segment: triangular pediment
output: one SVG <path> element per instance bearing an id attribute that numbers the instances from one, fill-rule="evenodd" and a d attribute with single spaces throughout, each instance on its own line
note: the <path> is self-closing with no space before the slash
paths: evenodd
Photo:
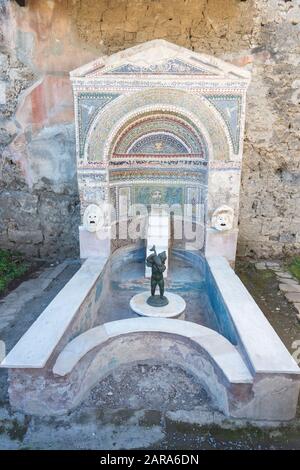
<path id="1" fill-rule="evenodd" d="M 247 71 L 209 55 L 194 52 L 190 50 L 176 45 L 163 40 L 154 40 L 119 52 L 110 56 L 103 56 L 92 62 L 71 72 L 71 78 L 88 78 L 96 79 L 104 76 L 149 75 L 193 75 L 207 77 L 234 79 L 249 79 L 251 74 Z"/>

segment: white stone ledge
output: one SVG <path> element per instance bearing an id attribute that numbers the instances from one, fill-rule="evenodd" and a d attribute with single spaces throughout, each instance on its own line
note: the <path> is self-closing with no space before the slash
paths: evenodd
<path id="1" fill-rule="evenodd" d="M 238 333 L 239 339 L 243 346 L 248 359 L 253 368 L 253 373 L 292 374 L 300 374 L 300 370 L 296 362 L 290 354 L 258 306 L 239 278 L 234 272 L 225 258 L 221 257 L 209 257 L 207 261 L 212 274 L 217 284 L 219 290 L 227 307 L 232 320 Z"/>
<path id="2" fill-rule="evenodd" d="M 72 371 L 75 366 L 89 351 L 105 342 L 111 338 L 132 333 L 143 332 L 151 332 L 168 333 L 182 336 L 188 338 L 199 345 L 206 351 L 213 361 L 223 372 L 225 376 L 230 383 L 252 383 L 253 378 L 236 348 L 225 338 L 215 331 L 200 325 L 190 322 L 179 320 L 156 318 L 137 318 L 114 321 L 107 323 L 89 330 L 78 336 L 69 343 L 59 355 L 53 368 L 53 373 L 62 376 L 64 376 Z"/>
<path id="3" fill-rule="evenodd" d="M 2 362 L 0 367 L 9 368 L 43 368 L 57 345 L 100 275 L 106 262 L 106 258 L 96 258 L 92 259 L 87 259 L 78 271 L 63 288 L 46 308 L 9 353 Z"/>

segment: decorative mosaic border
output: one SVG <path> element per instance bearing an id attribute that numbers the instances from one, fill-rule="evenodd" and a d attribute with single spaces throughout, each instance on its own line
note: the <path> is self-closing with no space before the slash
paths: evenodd
<path id="1" fill-rule="evenodd" d="M 200 148 L 203 155 L 201 156 L 207 155 L 207 150 L 205 140 L 199 129 L 194 129 L 194 124 L 188 120 L 183 121 L 180 116 L 161 111 L 160 113 L 153 113 L 146 114 L 133 122 L 123 129 L 120 129 L 118 138 L 115 143 L 112 151 L 112 155 L 120 153 L 127 154 L 133 153 L 132 150 L 133 145 L 142 138 L 150 134 L 154 136 L 160 133 L 166 135 L 173 134 L 184 145 L 187 150 L 185 153 L 193 154 L 194 153 L 200 153 Z M 176 153 L 181 153 L 177 151 Z"/>
<path id="2" fill-rule="evenodd" d="M 167 183 L 171 181 L 179 181 L 181 182 L 193 180 L 194 181 L 200 181 L 206 178 L 207 172 L 202 170 L 195 171 L 182 169 L 181 171 L 172 170 L 174 171 L 168 170 L 164 171 L 164 170 L 156 168 L 157 169 L 150 168 L 141 170 L 139 167 L 138 169 L 118 170 L 110 170 L 109 177 L 110 183 L 114 182 L 127 181 L 128 183 L 137 181 L 141 180 L 146 181 L 152 181 L 154 182 L 159 180 Z"/>
<path id="3" fill-rule="evenodd" d="M 192 65 L 179 59 L 170 59 L 158 64 L 152 64 L 145 66 L 141 66 L 134 64 L 129 63 L 119 66 L 111 68 L 106 68 L 103 72 L 104 75 L 116 74 L 121 75 L 133 74 L 135 75 L 144 74 L 159 75 L 163 74 L 180 75 L 185 75 L 189 74 L 194 75 L 210 75 L 212 74 L 203 67 Z M 96 71 L 88 76 L 96 76 L 100 72 Z"/>
<path id="4" fill-rule="evenodd" d="M 180 160 L 200 159 L 204 162 L 207 161 L 203 158 L 203 154 L 199 153 L 194 154 L 192 153 L 185 153 L 179 154 L 181 153 L 166 154 L 162 153 L 152 154 L 149 153 L 145 154 L 131 153 L 133 154 L 113 154 L 112 156 L 113 160 L 123 160 L 127 159 L 132 161 L 135 160 L 139 161 L 141 159 L 150 160 L 154 159 L 154 161 L 165 159 L 168 161 L 171 159 L 182 159 Z"/>
<path id="5" fill-rule="evenodd" d="M 242 114 L 242 96 L 238 94 L 239 95 L 207 95 L 205 96 L 221 115 L 228 129 L 232 143 L 235 155 L 239 153 L 240 137 L 240 125 Z M 236 110 L 237 115 L 236 120 L 237 118 L 236 127 L 236 133 L 235 133 L 228 116 L 225 110 L 229 108 L 223 109 L 219 104 L 218 106 L 218 101 L 228 102 L 233 101 L 237 104 L 237 112 Z"/>
<path id="6" fill-rule="evenodd" d="M 79 92 L 76 97 L 77 103 L 77 114 L 76 112 L 77 117 L 78 127 L 79 157 L 82 158 L 88 131 L 95 117 L 99 112 L 102 109 L 111 103 L 115 99 L 121 95 L 114 93 L 88 92 Z M 88 110 L 88 117 L 84 116 L 84 110 L 88 108 L 89 104 L 87 103 L 92 100 L 94 104 L 94 109 L 90 112 L 90 116 Z"/>
<path id="7" fill-rule="evenodd" d="M 198 93 L 205 94 L 209 92 L 215 93 L 216 91 L 221 94 L 228 93 L 237 93 L 246 92 L 248 86 L 248 82 L 240 81 L 225 81 L 219 78 L 217 79 L 212 78 L 208 81 L 204 81 L 199 77 L 192 79 L 183 79 L 180 77 L 167 77 L 163 79 L 159 78 L 156 76 L 152 77 L 148 76 L 143 78 L 133 76 L 129 79 L 121 77 L 113 77 L 109 79 L 99 78 L 92 80 L 82 80 L 84 79 L 73 80 L 73 89 L 77 92 L 90 92 L 101 91 L 119 93 L 140 91 L 146 88 L 153 88 L 154 86 L 158 88 L 173 88 L 192 91 Z"/>
<path id="8" fill-rule="evenodd" d="M 205 199 L 207 195 L 207 179 L 210 171 L 241 171 L 242 134 L 244 129 L 245 95 L 249 82 L 249 76 L 243 71 L 234 75 L 234 66 L 224 64 L 224 74 L 222 70 L 222 61 L 207 57 L 202 64 L 199 58 L 199 67 L 183 60 L 182 64 L 166 60 L 163 64 L 135 66 L 127 66 L 124 62 L 115 63 L 111 60 L 101 59 L 95 64 L 82 67 L 79 74 L 73 73 L 72 78 L 75 103 L 77 165 L 81 199 L 91 199 L 97 191 L 108 200 L 110 196 L 118 199 L 120 191 L 133 196 L 132 192 L 136 185 L 150 185 L 175 186 L 184 188 L 184 201 L 197 200 L 197 188 L 201 186 Z M 187 123 L 189 119 L 203 137 L 206 146 L 204 155 L 200 152 L 195 152 L 187 144 L 188 153 L 182 153 L 173 145 L 165 146 L 169 152 L 159 151 L 151 154 L 151 145 L 147 141 L 144 147 L 136 148 L 132 144 L 119 152 L 117 143 L 122 139 L 131 119 L 133 128 L 142 116 L 155 112 L 170 113 Z M 230 105 L 235 100 L 236 105 L 231 118 L 226 103 Z M 191 55 L 190 59 L 197 62 L 197 54 L 187 51 Z M 90 109 L 88 114 L 81 108 L 86 104 Z M 90 150 L 92 132 L 95 146 Z M 219 75 L 212 74 L 214 66 L 218 71 Z M 103 158 L 103 161 L 92 161 L 94 158 Z M 205 72 L 205 61 L 210 71 Z M 96 100 L 100 103 L 102 97 L 102 104 L 98 107 Z M 176 135 L 176 125 L 174 125 L 174 135 Z M 224 192 L 232 189 L 225 187 Z M 167 135 L 169 131 L 161 130 Z M 139 153 L 131 153 L 132 149 Z"/>
<path id="9" fill-rule="evenodd" d="M 175 113 L 183 119 L 189 118 L 200 130 L 209 153 L 212 145 L 209 139 L 207 130 L 204 126 L 199 117 L 199 109 L 201 109 L 202 113 L 206 113 L 206 126 L 212 126 L 211 133 L 211 137 L 218 139 L 218 142 L 222 141 L 223 152 L 227 152 L 227 147 L 232 145 L 229 136 L 228 129 L 219 113 L 215 109 L 204 97 L 200 97 L 199 104 L 200 108 L 196 107 L 194 95 L 187 94 L 178 96 L 176 94 L 177 90 L 167 90 L 168 95 L 160 95 L 161 102 L 156 102 L 157 98 L 155 94 L 155 90 L 148 90 L 146 96 L 142 95 L 135 96 L 136 102 L 137 110 L 131 110 L 120 119 L 114 127 L 110 126 L 111 131 L 105 139 L 104 156 L 104 160 L 107 160 L 114 136 L 118 134 L 130 119 L 142 117 L 146 114 L 159 111 Z M 170 103 L 171 97 L 174 93 L 176 98 L 182 105 L 182 107 L 175 105 L 165 104 Z M 128 95 L 125 102 L 119 102 L 118 111 L 122 106 L 126 110 L 127 103 L 134 96 Z M 185 100 L 194 106 L 194 115 L 185 108 L 186 103 L 181 102 Z M 108 110 L 105 114 L 98 115 L 98 122 L 102 123 L 106 122 Z M 146 102 L 150 95 L 154 104 L 139 107 L 141 103 Z M 107 132 L 108 122 L 101 132 L 102 137 Z M 97 123 L 94 123 L 94 129 L 97 129 Z M 213 108 L 213 113 L 210 112 Z M 90 148 L 88 153 L 90 153 Z"/>

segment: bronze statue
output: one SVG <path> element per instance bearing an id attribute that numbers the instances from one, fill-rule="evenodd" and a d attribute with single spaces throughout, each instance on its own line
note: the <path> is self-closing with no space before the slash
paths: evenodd
<path id="1" fill-rule="evenodd" d="M 155 244 L 149 251 L 154 252 L 148 256 L 146 260 L 147 267 L 151 267 L 152 271 L 151 278 L 151 296 L 147 299 L 147 303 L 152 306 L 159 307 L 165 306 L 169 303 L 168 299 L 164 295 L 164 280 L 163 273 L 166 269 L 165 263 L 167 258 L 166 252 L 164 251 L 158 255 L 156 252 Z M 159 288 L 160 295 L 155 295 L 155 291 L 158 284 Z"/>

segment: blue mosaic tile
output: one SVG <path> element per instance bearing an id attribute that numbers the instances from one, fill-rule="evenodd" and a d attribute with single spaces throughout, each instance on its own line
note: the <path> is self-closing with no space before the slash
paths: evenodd
<path id="1" fill-rule="evenodd" d="M 119 96 L 119 94 L 99 93 L 80 93 L 78 96 L 78 120 L 79 132 L 80 152 L 80 156 L 82 156 L 85 144 L 86 135 L 91 124 L 97 113 L 107 105 Z"/>
<path id="2" fill-rule="evenodd" d="M 241 105 L 242 97 L 239 95 L 213 96 L 208 95 L 206 97 L 213 105 L 221 115 L 225 122 L 229 132 L 235 154 L 238 154 L 239 150 L 240 130 L 241 109 Z"/>
<path id="3" fill-rule="evenodd" d="M 189 153 L 188 149 L 183 144 L 178 138 L 169 134 L 159 133 L 154 133 L 156 134 L 147 135 L 142 138 L 135 143 L 131 148 L 129 153 L 132 154 L 136 153 L 139 154 L 175 154 L 177 153 L 182 154 Z"/>

